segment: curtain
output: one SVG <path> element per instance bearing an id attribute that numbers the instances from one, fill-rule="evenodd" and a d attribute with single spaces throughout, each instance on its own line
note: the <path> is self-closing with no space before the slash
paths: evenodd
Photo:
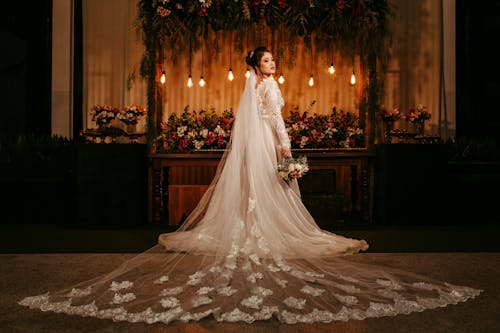
<path id="1" fill-rule="evenodd" d="M 95 104 L 106 104 L 122 108 L 130 104 L 137 104 L 146 107 L 146 83 L 140 78 L 139 69 L 143 48 L 140 34 L 136 29 L 136 0 L 84 0 L 82 4 L 83 26 L 83 94 L 84 128 L 90 128 L 95 127 L 88 112 Z M 143 122 L 137 126 L 145 126 Z M 117 126 L 123 125 L 117 122 Z"/>
<path id="2" fill-rule="evenodd" d="M 384 107 L 398 107 L 403 113 L 419 104 L 425 105 L 432 116 L 428 124 L 428 131 L 446 136 L 454 132 L 454 100 L 455 96 L 454 69 L 454 0 L 428 0 L 416 1 L 392 0 L 395 9 L 393 46 L 385 82 L 385 93 L 382 99 Z M 94 104 L 109 104 L 122 107 L 132 103 L 146 106 L 146 86 L 139 73 L 140 60 L 143 52 L 142 42 L 136 30 L 136 0 L 83 0 L 84 42 L 84 110 L 89 110 Z M 236 109 L 239 96 L 244 86 L 246 66 L 244 62 L 245 55 L 237 52 L 231 48 L 230 39 L 221 38 L 219 42 L 220 53 L 207 52 L 212 42 L 207 39 L 205 52 L 197 51 L 190 60 L 187 56 L 179 59 L 162 58 L 162 66 L 166 73 L 163 96 L 164 121 L 172 113 L 180 114 L 186 107 L 191 110 L 214 110 L 219 113 L 226 109 Z M 334 106 L 345 111 L 358 112 L 359 84 L 351 87 L 349 80 L 353 70 L 359 74 L 359 65 L 356 59 L 346 59 L 336 55 L 334 50 L 329 54 L 312 52 L 299 44 L 294 64 L 291 69 L 278 61 L 277 77 L 282 71 L 286 82 L 280 86 L 286 103 L 283 113 L 285 117 L 294 109 L 305 111 L 313 100 L 317 102 L 309 111 L 320 114 L 328 113 Z M 333 58 L 337 73 L 330 75 L 327 70 Z M 226 78 L 230 66 L 236 78 L 231 82 Z M 87 114 L 83 122 L 88 127 L 95 127 Z M 195 85 L 189 89 L 186 84 L 190 73 Z M 202 74 L 206 82 L 204 88 L 197 85 Z M 311 73 L 314 78 L 314 86 L 310 87 L 308 83 Z M 443 18 L 446 25 L 443 30 Z M 443 50 L 443 35 L 445 46 Z"/>

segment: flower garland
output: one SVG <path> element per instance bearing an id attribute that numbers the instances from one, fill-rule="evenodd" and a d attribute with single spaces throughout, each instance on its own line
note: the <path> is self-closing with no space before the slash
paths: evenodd
<path id="1" fill-rule="evenodd" d="M 159 150 L 164 152 L 194 150 L 207 149 L 225 149 L 231 133 L 232 125 L 234 121 L 234 115 L 232 109 L 226 110 L 221 115 L 217 115 L 214 110 L 209 111 L 203 110 L 199 112 L 191 111 L 186 107 L 181 115 L 172 114 L 169 118 L 167 122 L 162 122 L 161 127 L 161 132 L 157 139 Z"/>
<path id="2" fill-rule="evenodd" d="M 231 130 L 234 120 L 234 115 L 232 109 L 226 110 L 221 115 L 217 115 L 214 110 L 209 111 L 201 110 L 200 112 L 190 111 L 186 107 L 181 115 L 172 114 L 167 121 L 162 123 L 161 132 L 156 139 L 159 152 L 172 152 L 204 150 L 221 150 L 225 149 L 231 134 Z M 338 148 L 365 148 L 365 137 L 364 130 L 359 127 L 359 119 L 354 113 L 339 111 L 334 107 L 329 115 L 308 114 L 308 111 L 301 112 L 297 110 L 292 111 L 291 115 L 285 121 L 293 149 L 304 149 L 313 148 L 317 149 Z"/>
<path id="3" fill-rule="evenodd" d="M 321 115 L 315 114 L 309 115 L 309 111 L 305 110 L 302 114 L 297 110 L 292 111 L 290 116 L 285 121 L 291 142 L 292 148 L 318 148 L 322 149 L 329 148 L 365 148 L 365 135 L 364 131 L 359 124 L 359 119 L 356 114 L 349 112 L 339 111 L 333 106 L 331 113 L 326 115 Z M 311 106 L 316 102 L 312 101 Z"/>

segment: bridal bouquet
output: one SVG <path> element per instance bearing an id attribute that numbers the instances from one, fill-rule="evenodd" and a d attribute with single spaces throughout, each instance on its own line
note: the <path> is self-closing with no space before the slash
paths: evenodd
<path id="1" fill-rule="evenodd" d="M 307 156 L 300 156 L 297 158 L 289 157 L 284 159 L 281 163 L 278 164 L 278 174 L 284 181 L 288 183 L 294 179 L 300 178 L 307 173 L 309 169 L 307 160 Z"/>

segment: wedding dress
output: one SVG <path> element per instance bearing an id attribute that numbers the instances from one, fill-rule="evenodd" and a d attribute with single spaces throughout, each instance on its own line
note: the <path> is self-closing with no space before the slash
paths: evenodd
<path id="1" fill-rule="evenodd" d="M 451 284 L 389 267 L 363 264 L 349 260 L 349 255 L 368 248 L 366 241 L 347 238 L 320 229 L 302 203 L 297 182 L 285 183 L 277 174 L 277 163 L 281 160 L 280 147 L 291 147 L 281 113 L 283 100 L 277 83 L 270 77 L 258 84 L 254 73 L 247 80 L 237 111 L 229 144 L 219 164 L 214 180 L 196 207 L 177 231 L 160 235 L 157 245 L 127 261 L 110 273 L 62 290 L 24 298 L 18 304 L 42 310 L 123 321 L 167 324 L 176 320 L 185 322 L 210 317 L 218 321 L 242 321 L 247 323 L 274 318 L 288 324 L 339 321 L 406 314 L 465 301 L 480 294 L 481 290 Z"/>

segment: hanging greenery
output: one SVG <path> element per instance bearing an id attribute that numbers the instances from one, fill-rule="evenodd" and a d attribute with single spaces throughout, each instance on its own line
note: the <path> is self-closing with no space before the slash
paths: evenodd
<path id="1" fill-rule="evenodd" d="M 234 43 L 235 49 L 242 50 L 255 45 L 271 36 L 271 40 L 274 45 L 270 45 L 284 63 L 291 66 L 297 39 L 302 39 L 305 46 L 309 48 L 313 45 L 318 52 L 334 49 L 342 55 L 353 58 L 358 55 L 365 73 L 364 93 L 361 97 L 361 106 L 360 111 L 367 115 L 367 122 L 374 118 L 370 113 L 378 112 L 380 95 L 383 88 L 380 75 L 384 72 L 389 53 L 391 34 L 389 30 L 389 22 L 393 12 L 388 0 L 138 0 L 138 20 L 146 50 L 142 60 L 141 73 L 148 81 L 148 111 L 153 112 L 156 108 L 156 103 L 149 97 L 154 97 L 155 81 L 159 56 L 165 57 L 164 52 L 168 52 L 172 61 L 189 52 L 195 52 L 202 46 L 201 41 L 210 35 L 238 31 Z M 209 52 L 218 53 L 217 36 L 212 43 L 204 43 Z M 245 41 L 252 41 L 251 46 L 245 45 Z"/>

